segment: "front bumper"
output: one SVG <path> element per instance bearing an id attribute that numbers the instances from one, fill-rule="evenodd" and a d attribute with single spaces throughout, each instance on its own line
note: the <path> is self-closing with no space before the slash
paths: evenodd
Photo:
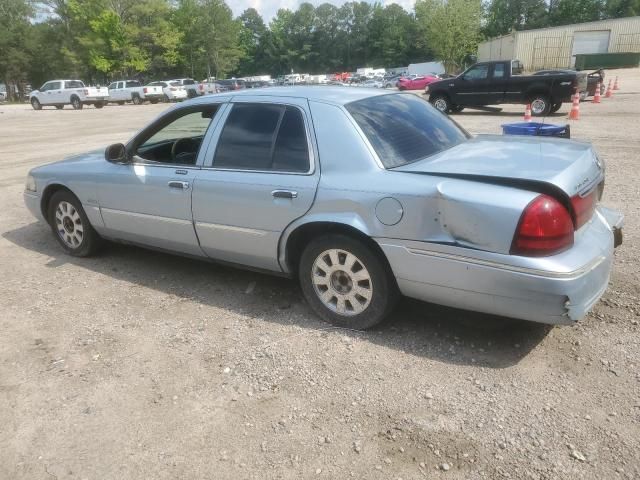
<path id="1" fill-rule="evenodd" d="M 25 190 L 23 196 L 25 205 L 32 215 L 37 218 L 37 219 L 46 223 L 46 220 L 43 215 L 41 209 L 41 197 L 38 193 Z"/>
<path id="2" fill-rule="evenodd" d="M 577 233 L 575 244 L 570 250 L 551 257 L 528 258 L 482 252 L 458 247 L 411 241 L 376 239 L 387 257 L 400 289 L 404 295 L 421 300 L 453 307 L 548 324 L 570 324 L 584 317 L 606 290 L 613 262 L 614 230 L 621 230 L 623 218 L 619 213 L 599 207 L 591 222 Z"/>

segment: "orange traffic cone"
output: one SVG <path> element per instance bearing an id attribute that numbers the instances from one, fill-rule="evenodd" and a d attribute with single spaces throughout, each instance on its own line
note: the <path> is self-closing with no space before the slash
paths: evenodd
<path id="1" fill-rule="evenodd" d="M 579 94 L 580 93 L 576 92 L 573 97 L 573 102 L 569 117 L 570 120 L 579 120 L 579 102 L 580 102 L 579 98 Z"/>
<path id="2" fill-rule="evenodd" d="M 596 86 L 596 88 L 593 101 L 591 102 L 593 103 L 597 103 L 597 104 L 601 103 L 601 93 L 600 95 L 601 85 L 599 81 Z"/>
<path id="3" fill-rule="evenodd" d="M 613 93 L 611 89 L 611 80 L 609 80 L 607 88 L 605 95 L 605 98 L 611 98 L 613 95 Z"/>
<path id="4" fill-rule="evenodd" d="M 527 104 L 525 108 L 524 119 L 524 121 L 529 122 L 531 122 L 532 121 L 531 104 Z"/>
<path id="5" fill-rule="evenodd" d="M 618 76 L 616 76 L 615 79 L 613 87 L 613 90 L 619 90 L 618 80 Z"/>

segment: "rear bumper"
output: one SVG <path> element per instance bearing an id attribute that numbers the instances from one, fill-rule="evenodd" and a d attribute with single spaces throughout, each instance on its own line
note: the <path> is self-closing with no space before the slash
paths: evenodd
<path id="1" fill-rule="evenodd" d="M 84 103 L 105 102 L 105 103 L 109 101 L 109 97 L 108 96 L 104 97 L 100 96 L 87 96 L 81 101 Z"/>
<path id="2" fill-rule="evenodd" d="M 144 94 L 140 97 L 147 100 L 159 100 L 164 98 L 164 94 L 162 93 L 147 93 L 149 94 Z"/>
<path id="3" fill-rule="evenodd" d="M 382 239 L 376 239 L 387 256 L 401 292 L 407 296 L 434 303 L 497 315 L 550 324 L 570 324 L 584 317 L 606 290 L 613 262 L 614 240 L 614 229 L 622 229 L 622 215 L 609 210 L 604 213 L 599 210 L 589 225 L 580 232 L 572 249 L 555 256 L 535 259 L 487 253 L 456 247 L 417 242 Z"/>

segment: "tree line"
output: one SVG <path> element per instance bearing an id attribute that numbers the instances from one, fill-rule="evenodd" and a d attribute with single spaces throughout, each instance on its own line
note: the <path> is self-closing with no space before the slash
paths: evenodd
<path id="1" fill-rule="evenodd" d="M 0 0 L 0 79 L 9 84 L 31 83 L 36 88 L 48 79 L 72 77 L 103 84 L 117 78 L 138 78 L 145 80 L 187 76 L 194 78 L 285 74 L 293 72 L 316 73 L 352 71 L 361 66 L 394 67 L 435 59 L 444 61 L 449 72 L 462 68 L 483 38 L 505 34 L 512 31 L 640 14 L 640 0 L 487 0 L 417 0 L 412 11 L 407 11 L 398 5 L 352 1 L 342 5 L 302 3 L 297 10 L 280 9 L 267 23 L 254 8 L 249 8 L 236 18 L 224 0 Z"/>

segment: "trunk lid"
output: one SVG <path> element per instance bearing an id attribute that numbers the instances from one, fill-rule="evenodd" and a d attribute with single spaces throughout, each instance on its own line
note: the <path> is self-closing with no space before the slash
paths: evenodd
<path id="1" fill-rule="evenodd" d="M 460 178 L 536 190 L 540 189 L 545 190 L 550 186 L 560 190 L 569 197 L 590 191 L 604 179 L 604 165 L 590 144 L 563 139 L 517 136 L 479 135 L 466 142 L 427 158 L 399 167 L 393 168 L 392 171 Z"/>

